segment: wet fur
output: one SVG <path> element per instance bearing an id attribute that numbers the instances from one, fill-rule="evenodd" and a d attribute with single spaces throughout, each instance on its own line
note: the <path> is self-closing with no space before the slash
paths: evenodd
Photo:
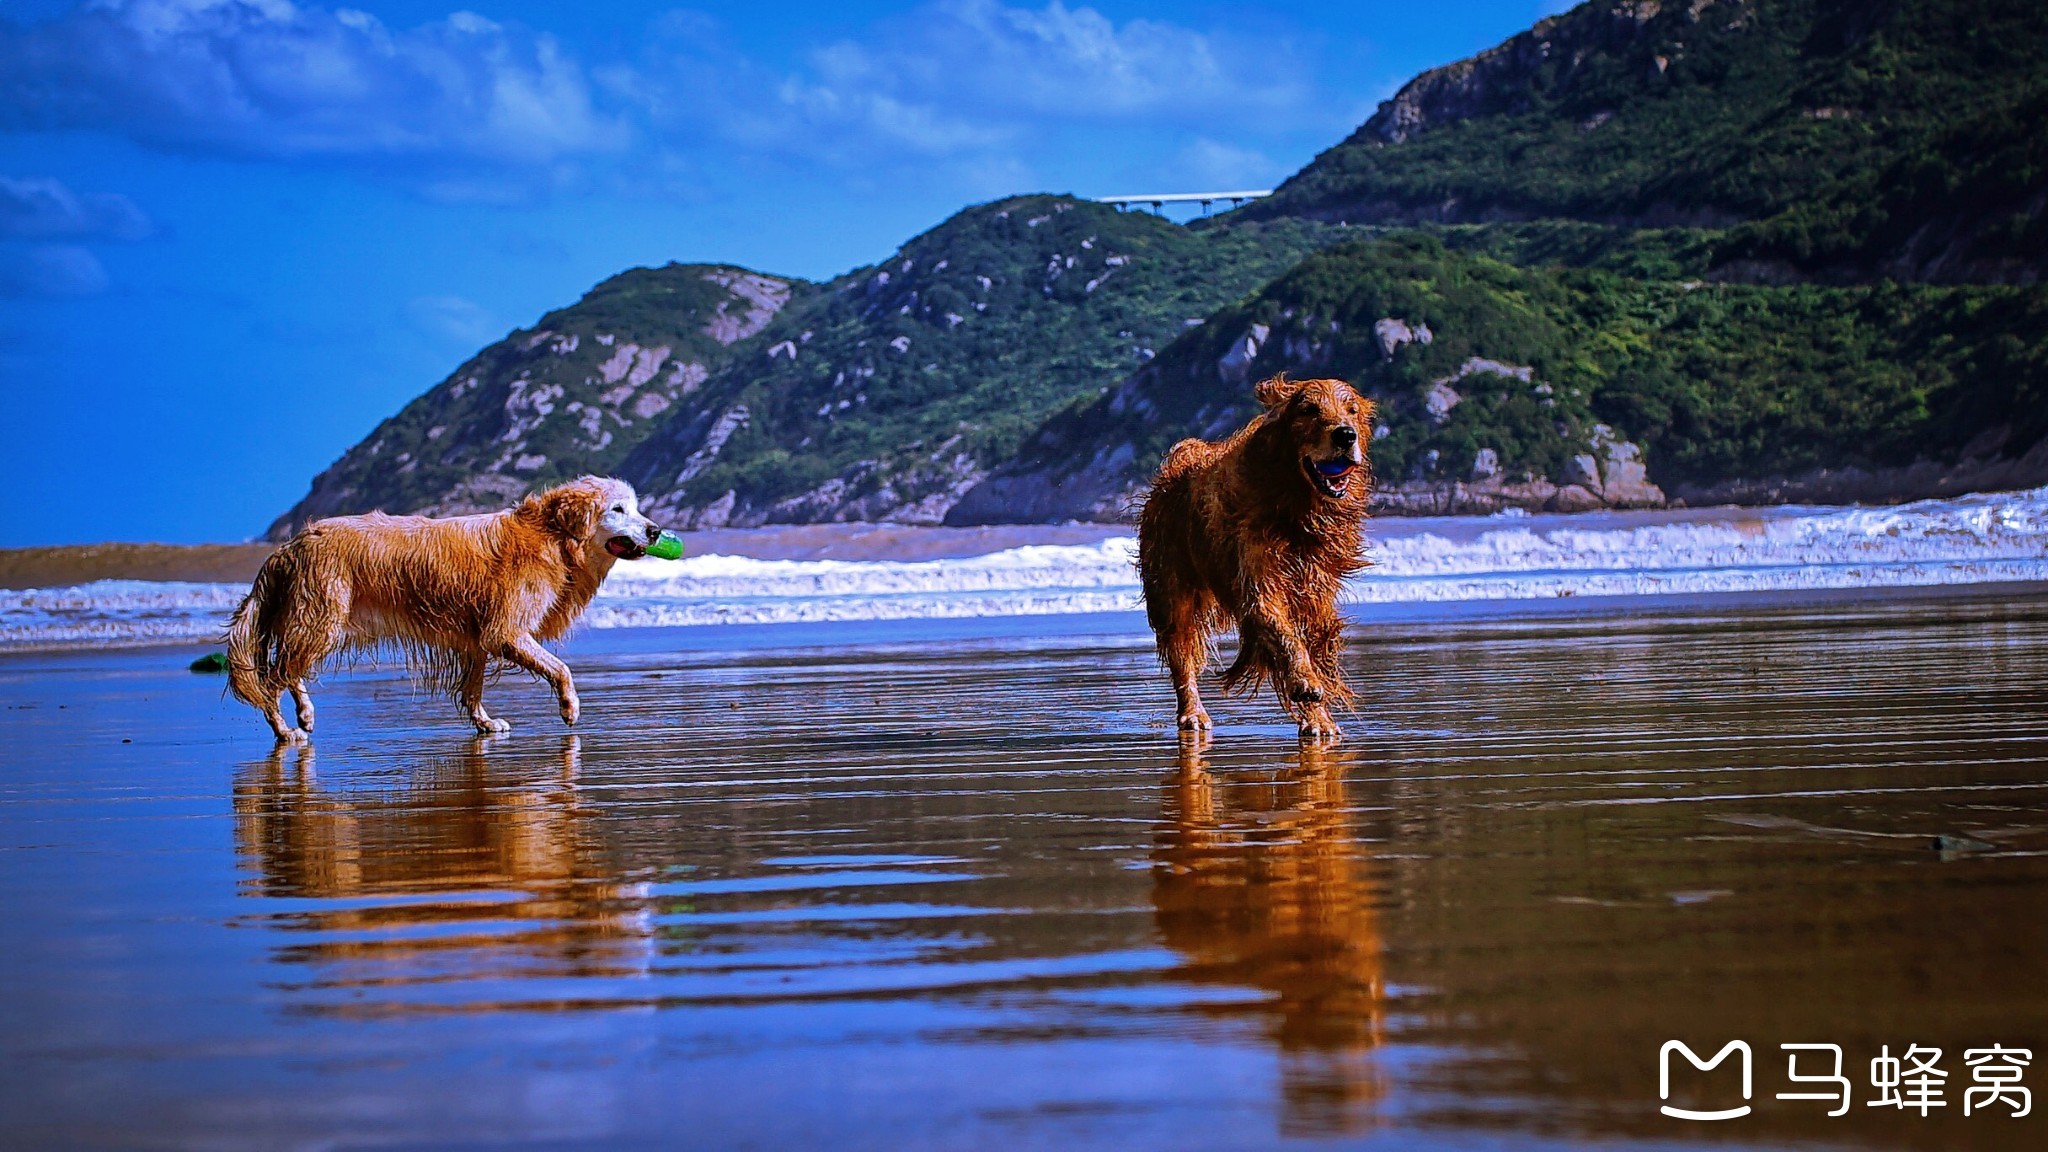
<path id="1" fill-rule="evenodd" d="M 538 645 L 561 637 L 588 605 L 615 560 L 592 539 L 604 509 L 627 486 L 617 481 L 586 477 L 529 497 L 505 512 L 445 519 L 376 513 L 319 520 L 284 544 L 265 562 L 232 619 L 227 636 L 230 691 L 264 714 L 281 740 L 303 739 L 313 720 L 306 682 L 330 656 L 359 657 L 389 650 L 401 654 L 422 684 L 460 695 L 479 731 L 496 732 L 507 726 L 483 711 L 480 692 L 495 660 L 526 669 L 554 686 L 563 718 L 573 724 L 579 705 L 567 667 Z M 297 703 L 298 728 L 283 723 L 278 697 L 289 690 Z"/>
<path id="2" fill-rule="evenodd" d="M 1349 705 L 1355 699 L 1338 666 L 1342 623 L 1335 604 L 1342 580 L 1364 568 L 1363 534 L 1371 477 L 1364 450 L 1371 438 L 1372 404 L 1337 380 L 1289 381 L 1276 377 L 1255 390 L 1265 409 L 1244 428 L 1220 443 L 1186 439 L 1169 450 L 1140 511 L 1139 564 L 1147 614 L 1176 689 L 1180 727 L 1201 730 L 1211 726 L 1196 686 L 1217 633 L 1235 625 L 1240 635 L 1239 653 L 1221 678 L 1224 692 L 1250 692 L 1269 685 L 1306 736 L 1324 738 L 1338 735 L 1327 707 Z M 1320 491 L 1304 469 L 1304 458 L 1329 451 L 1331 431 L 1344 424 L 1356 435 L 1355 470 L 1341 498 Z"/>

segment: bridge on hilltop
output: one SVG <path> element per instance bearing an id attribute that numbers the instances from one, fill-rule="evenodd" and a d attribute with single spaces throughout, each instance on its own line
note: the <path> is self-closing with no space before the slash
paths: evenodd
<path id="1" fill-rule="evenodd" d="M 1246 202 L 1272 195 L 1273 189 L 1214 192 L 1143 194 L 1095 197 L 1096 202 L 1116 205 L 1120 210 L 1149 206 L 1156 212 L 1162 212 L 1167 204 L 1199 204 L 1204 215 L 1208 214 L 1213 204 L 1220 201 L 1228 201 L 1233 209 Z"/>

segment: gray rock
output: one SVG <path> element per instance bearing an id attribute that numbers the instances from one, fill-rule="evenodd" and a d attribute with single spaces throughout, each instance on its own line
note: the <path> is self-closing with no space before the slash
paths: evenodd
<path id="1" fill-rule="evenodd" d="M 1426 346 L 1433 342 L 1433 334 L 1426 324 L 1410 324 L 1403 320 L 1389 317 L 1378 320 L 1373 329 L 1384 357 L 1391 358 L 1399 347 L 1412 342 Z M 1333 323 L 1332 328 L 1336 331 L 1337 325 Z"/>
<path id="2" fill-rule="evenodd" d="M 1567 484 L 1556 491 L 1549 503 L 1548 511 L 1564 513 L 1573 513 L 1597 510 L 1605 507 L 1604 501 L 1595 493 L 1581 485 L 1575 484 Z"/>
<path id="3" fill-rule="evenodd" d="M 1227 383 L 1243 383 L 1248 379 L 1252 365 L 1270 334 L 1269 326 L 1262 324 L 1252 324 L 1246 334 L 1233 343 L 1217 363 L 1219 376 Z"/>
<path id="4" fill-rule="evenodd" d="M 1432 383 L 1424 398 L 1424 402 L 1430 421 L 1434 424 L 1442 424 L 1448 417 L 1452 409 L 1461 402 L 1462 396 L 1449 384 L 1448 380 L 1439 380 Z"/>

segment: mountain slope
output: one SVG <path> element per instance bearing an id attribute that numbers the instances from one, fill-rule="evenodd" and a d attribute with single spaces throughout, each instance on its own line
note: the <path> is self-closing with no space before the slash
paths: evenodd
<path id="1" fill-rule="evenodd" d="M 1050 414 L 1116 381 L 1189 326 L 1285 270 L 1337 231 L 1296 221 L 1191 231 L 1159 218 L 1062 196 L 1025 196 L 971 208 L 911 241 L 886 261 L 839 277 L 774 319 L 748 349 L 722 366 L 620 465 L 654 511 L 683 527 L 862 519 L 937 524 L 958 497 Z"/>
<path id="2" fill-rule="evenodd" d="M 1374 448 L 1385 509 L 1417 512 L 1642 505 L 1684 500 L 1890 499 L 2048 480 L 2041 334 L 2048 329 L 2048 67 L 2048 5 L 2036 0 L 1593 0 L 1473 58 L 1424 73 L 1267 200 L 1186 227 L 1061 196 L 1024 196 L 964 210 L 879 263 L 816 286 L 727 269 L 681 266 L 631 272 L 484 352 L 349 452 L 272 532 L 339 510 L 454 511 L 500 506 L 524 488 L 585 469 L 615 471 L 638 484 L 651 508 L 682 527 L 841 520 L 966 523 L 1111 516 L 1174 439 L 1219 433 L 1249 416 L 1248 381 L 1276 370 L 1351 375 L 1384 403 L 1386 436 Z"/>
<path id="3" fill-rule="evenodd" d="M 598 284 L 576 304 L 554 312 L 481 351 L 443 381 L 385 421 L 314 481 L 311 492 L 271 527 L 269 537 L 280 540 L 314 518 L 372 510 L 453 514 L 501 508 L 532 488 L 587 472 L 608 472 L 675 407 L 702 385 L 735 345 L 754 335 L 795 296 L 800 299 L 809 287 L 799 281 L 723 266 L 669 264 L 666 268 L 635 268 Z"/>
<path id="4" fill-rule="evenodd" d="M 1371 453 L 1383 508 L 1426 513 L 1662 504 L 1666 488 L 1686 500 L 1887 499 L 2048 481 L 2048 302 L 2048 291 L 2020 286 L 1764 286 L 1645 281 L 1593 270 L 1519 267 L 1412 233 L 1347 244 L 1311 257 L 1250 299 L 1221 311 L 1103 397 L 1058 415 L 953 509 L 951 524 L 1118 517 L 1169 446 L 1184 436 L 1218 437 L 1255 414 L 1248 383 L 1275 372 L 1346 377 L 1379 402 L 1382 416 Z"/>
<path id="5" fill-rule="evenodd" d="M 1353 134 L 1240 215 L 1256 220 L 1294 216 L 1368 224 L 1469 223 L 1552 218 L 1634 226 L 1683 224 L 1720 229 L 1711 258 L 1720 277 L 1752 280 L 1897 278 L 2032 283 L 2048 268 L 2048 135 L 2038 131 L 2048 107 L 2048 6 L 2030 0 L 1598 0 L 1549 19 L 1482 55 L 1419 75 Z"/>

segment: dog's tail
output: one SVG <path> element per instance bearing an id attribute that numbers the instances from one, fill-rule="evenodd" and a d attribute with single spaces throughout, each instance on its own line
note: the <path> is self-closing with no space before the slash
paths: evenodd
<path id="1" fill-rule="evenodd" d="M 261 709 L 266 699 L 274 703 L 282 686 L 268 682 L 277 640 L 276 621 L 290 594 L 297 566 L 290 542 L 265 559 L 251 587 L 234 612 L 224 637 L 227 651 L 229 689 L 236 698 Z"/>

